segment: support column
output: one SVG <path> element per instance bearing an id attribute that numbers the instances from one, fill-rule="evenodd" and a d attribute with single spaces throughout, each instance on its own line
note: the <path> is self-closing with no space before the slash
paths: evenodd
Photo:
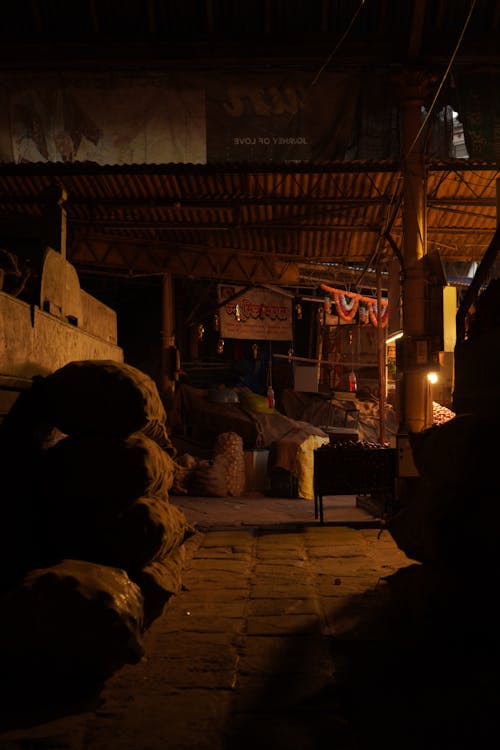
<path id="1" fill-rule="evenodd" d="M 403 378 L 401 383 L 402 391 L 400 402 L 402 410 L 401 422 L 409 432 L 418 432 L 428 427 L 428 387 L 425 367 L 419 366 L 416 362 L 417 341 L 426 341 L 426 281 L 423 258 L 427 251 L 426 203 L 427 187 L 422 134 L 416 138 L 422 122 L 421 108 L 424 102 L 428 80 L 426 76 L 418 72 L 409 72 L 403 76 L 401 83 L 403 171 L 403 269 L 402 287 L 404 348 Z"/>
<path id="2" fill-rule="evenodd" d="M 165 403 L 169 403 L 172 397 L 175 386 L 175 370 L 178 369 L 176 361 L 172 359 L 178 357 L 175 345 L 174 322 L 174 300 L 172 278 L 171 273 L 164 273 L 162 279 L 162 317 L 161 340 L 161 394 Z"/>
<path id="3" fill-rule="evenodd" d="M 382 295 L 381 272 L 380 264 L 378 264 L 376 270 L 377 296 L 377 353 L 378 369 L 379 391 L 379 441 L 382 445 L 386 443 L 385 424 L 385 415 L 386 411 L 385 407 L 386 399 L 386 356 L 385 329 L 382 328 Z"/>

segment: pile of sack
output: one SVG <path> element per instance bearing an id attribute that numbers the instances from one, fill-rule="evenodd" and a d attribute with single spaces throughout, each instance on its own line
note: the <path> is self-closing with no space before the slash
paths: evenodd
<path id="1" fill-rule="evenodd" d="M 165 411 L 154 380 L 131 365 L 105 360 L 86 360 L 67 364 L 50 375 L 34 379 L 32 387 L 20 395 L 0 428 L 4 483 L 0 590 L 5 616 L 0 623 L 0 657 L 15 667 L 67 675 L 106 676 L 121 664 L 138 660 L 143 654 L 142 633 L 161 612 L 168 598 L 180 590 L 182 569 L 186 552 L 184 543 L 194 532 L 182 511 L 168 501 L 175 474 L 175 451 L 168 436 Z"/>
<path id="2" fill-rule="evenodd" d="M 176 470 L 172 489 L 172 493 L 178 495 L 185 494 L 204 497 L 216 497 L 239 496 L 244 493 L 246 482 L 246 473 L 243 442 L 241 436 L 234 432 L 226 432 L 218 435 L 215 440 L 212 452 L 212 457 L 208 459 L 200 459 L 189 454 L 185 454 L 176 458 Z"/>

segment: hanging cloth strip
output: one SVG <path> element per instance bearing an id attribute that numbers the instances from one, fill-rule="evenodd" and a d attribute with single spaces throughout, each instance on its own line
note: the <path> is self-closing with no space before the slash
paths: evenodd
<path id="1" fill-rule="evenodd" d="M 376 298 L 365 296 L 360 294 L 334 288 L 321 283 L 320 288 L 332 295 L 338 315 L 344 320 L 349 321 L 353 320 L 359 307 L 359 303 L 362 302 L 368 307 L 369 319 L 372 324 L 376 327 L 378 326 L 378 317 L 377 302 Z M 382 300 L 380 321 L 382 327 L 386 327 L 388 320 L 388 300 Z"/>

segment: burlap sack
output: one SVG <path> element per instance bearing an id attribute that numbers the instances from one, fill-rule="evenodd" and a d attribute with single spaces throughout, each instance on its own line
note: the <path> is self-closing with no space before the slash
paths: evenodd
<path id="1" fill-rule="evenodd" d="M 130 365 L 109 360 L 84 360 L 71 362 L 46 377 L 43 386 L 44 409 L 48 420 L 64 433 L 70 435 L 102 434 L 125 435 L 141 430 L 147 430 L 148 425 L 166 424 L 166 414 L 155 382 L 145 373 Z"/>
<path id="2" fill-rule="evenodd" d="M 124 508 L 138 498 L 146 496 L 166 496 L 172 484 L 175 472 L 173 459 L 153 441 L 139 432 L 124 437 L 100 436 L 74 436 L 65 438 L 44 452 L 41 461 L 41 486 L 42 496 L 50 506 L 59 507 L 64 504 L 73 503 L 82 508 L 89 505 L 117 508 Z"/>
<path id="3" fill-rule="evenodd" d="M 246 480 L 245 463 L 244 459 L 243 442 L 241 436 L 234 432 L 226 432 L 218 435 L 215 441 L 213 451 L 214 458 L 221 460 L 221 457 L 225 459 L 226 463 L 225 471 L 227 483 L 227 494 L 234 496 L 239 496 L 244 492 Z"/>
<path id="4" fill-rule="evenodd" d="M 1 599 L 3 616 L 0 620 L 0 655 L 3 667 L 24 674 L 26 679 L 54 676 L 61 678 L 103 678 L 124 664 L 137 662 L 144 654 L 142 640 L 143 618 L 143 598 L 138 585 L 132 582 L 123 570 L 78 560 L 64 560 L 58 564 L 29 572 L 17 586 Z"/>
<path id="5" fill-rule="evenodd" d="M 227 474 L 228 468 L 227 461 L 224 456 L 220 455 L 211 460 L 201 460 L 192 473 L 191 478 L 190 494 L 194 496 L 202 496 L 225 497 L 229 494 Z"/>
<path id="6" fill-rule="evenodd" d="M 47 544 L 47 553 L 60 558 L 67 557 L 77 558 L 124 569 L 129 575 L 155 560 L 160 559 L 182 544 L 194 531 L 182 510 L 165 499 L 154 497 L 141 497 L 133 502 L 129 507 L 119 512 L 108 512 L 99 509 L 81 508 L 76 514 L 74 506 L 69 505 L 59 509 L 58 513 L 51 518 L 45 533 Z"/>

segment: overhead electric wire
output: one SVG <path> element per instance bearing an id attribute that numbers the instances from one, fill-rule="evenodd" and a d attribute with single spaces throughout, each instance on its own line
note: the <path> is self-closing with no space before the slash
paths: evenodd
<path id="1" fill-rule="evenodd" d="M 441 91 L 448 76 L 460 46 L 473 13 L 477 0 L 472 0 L 470 9 L 456 45 L 448 65 L 439 85 L 428 111 L 405 157 L 406 157 L 411 153 L 422 133 L 429 119 Z"/>

